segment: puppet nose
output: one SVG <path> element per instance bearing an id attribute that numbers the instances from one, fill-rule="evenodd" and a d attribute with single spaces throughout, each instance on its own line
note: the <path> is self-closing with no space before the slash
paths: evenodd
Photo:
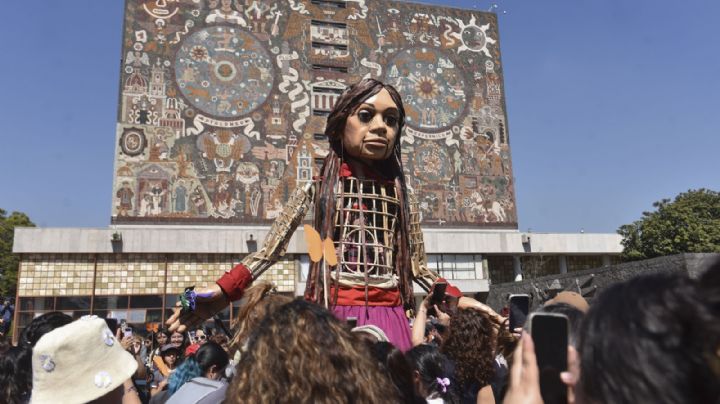
<path id="1" fill-rule="evenodd" d="M 373 119 L 371 123 L 370 130 L 371 133 L 385 135 L 387 132 L 387 126 L 382 116 L 378 114 Z"/>

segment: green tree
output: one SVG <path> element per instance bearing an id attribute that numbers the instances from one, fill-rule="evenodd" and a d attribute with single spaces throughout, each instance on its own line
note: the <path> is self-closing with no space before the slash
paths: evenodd
<path id="1" fill-rule="evenodd" d="M 0 296 L 10 296 L 15 295 L 17 280 L 17 273 L 19 257 L 12 253 L 12 249 L 15 227 L 34 227 L 35 225 L 26 214 L 19 212 L 13 212 L 8 216 L 6 210 L 0 209 Z"/>
<path id="2" fill-rule="evenodd" d="M 630 224 L 619 227 L 618 232 L 623 238 L 622 243 L 624 247 L 623 256 L 626 260 L 635 260 L 682 253 L 720 252 L 720 193 L 711 190 L 699 189 L 679 194 L 674 201 L 664 199 L 653 204 L 655 210 L 651 212 L 643 212 L 642 218 Z"/>

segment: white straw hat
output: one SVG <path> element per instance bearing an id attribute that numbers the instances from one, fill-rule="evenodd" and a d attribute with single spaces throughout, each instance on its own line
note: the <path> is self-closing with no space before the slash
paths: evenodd
<path id="1" fill-rule="evenodd" d="M 124 350 L 104 321 L 96 316 L 86 316 L 78 320 L 49 332 L 41 337 L 33 349 L 32 361 L 33 373 L 33 386 L 30 404 L 53 403 L 61 403 L 68 404 L 88 402 L 111 392 L 131 377 L 137 369 L 137 363 L 130 353 Z"/>

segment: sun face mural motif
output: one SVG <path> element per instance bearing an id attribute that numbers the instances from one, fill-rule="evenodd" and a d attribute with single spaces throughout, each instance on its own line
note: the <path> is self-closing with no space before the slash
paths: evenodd
<path id="1" fill-rule="evenodd" d="M 186 38 L 176 54 L 175 67 L 176 80 L 181 92 L 189 102 L 203 112 L 218 118 L 235 118 L 249 113 L 257 108 L 265 101 L 273 86 L 273 72 L 272 62 L 266 51 L 252 35 L 235 27 L 221 26 L 213 26 L 196 32 Z"/>
<path id="2" fill-rule="evenodd" d="M 395 86 L 402 95 L 406 110 L 406 122 L 410 127 L 421 130 L 442 130 L 454 124 L 463 113 L 466 106 L 467 91 L 463 77 L 449 56 L 434 48 L 413 48 L 401 52 L 391 61 L 386 80 Z"/>
<path id="3" fill-rule="evenodd" d="M 452 34 L 455 38 L 460 39 L 462 45 L 457 50 L 458 54 L 464 51 L 481 52 L 488 57 L 492 57 L 487 46 L 490 44 L 495 44 L 496 40 L 488 36 L 487 32 L 490 28 L 490 24 L 486 24 L 481 26 L 476 25 L 476 19 L 474 14 L 466 25 L 461 19 L 456 19 L 462 32 Z"/>

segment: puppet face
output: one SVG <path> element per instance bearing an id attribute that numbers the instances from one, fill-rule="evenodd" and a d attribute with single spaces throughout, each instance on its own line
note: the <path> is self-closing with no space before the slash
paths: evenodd
<path id="1" fill-rule="evenodd" d="M 398 136 L 399 110 L 387 90 L 383 89 L 381 91 L 365 100 L 347 119 L 343 136 L 343 143 L 345 151 L 352 156 L 367 163 L 384 160 L 390 157 Z"/>

